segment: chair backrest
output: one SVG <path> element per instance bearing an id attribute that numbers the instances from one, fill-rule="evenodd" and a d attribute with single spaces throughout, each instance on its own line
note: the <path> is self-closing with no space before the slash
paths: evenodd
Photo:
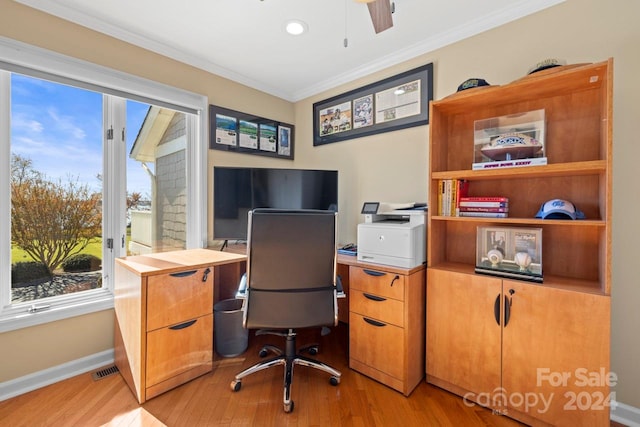
<path id="1" fill-rule="evenodd" d="M 247 297 L 244 307 L 244 320 L 246 328 L 275 329 L 284 329 L 335 325 L 337 321 L 336 276 L 336 231 L 337 215 L 334 211 L 311 210 L 282 210 L 266 209 L 255 209 L 249 213 L 248 232 Z"/>

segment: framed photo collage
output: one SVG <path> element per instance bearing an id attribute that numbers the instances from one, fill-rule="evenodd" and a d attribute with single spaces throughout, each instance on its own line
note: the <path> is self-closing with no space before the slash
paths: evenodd
<path id="1" fill-rule="evenodd" d="M 429 124 L 429 103 L 432 99 L 433 83 L 433 64 L 431 63 L 346 93 L 313 104 L 313 143 L 316 146 L 420 125 Z"/>
<path id="2" fill-rule="evenodd" d="M 267 156 L 294 160 L 294 126 L 289 124 L 213 105 L 209 105 L 210 139 L 210 148 L 220 150 Z"/>

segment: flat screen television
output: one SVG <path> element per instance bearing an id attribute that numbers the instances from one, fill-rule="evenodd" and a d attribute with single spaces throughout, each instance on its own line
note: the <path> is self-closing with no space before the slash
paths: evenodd
<path id="1" fill-rule="evenodd" d="M 214 167 L 213 181 L 213 210 L 214 214 L 213 237 L 217 240 L 247 240 L 248 212 L 254 208 L 307 209 L 338 210 L 338 171 L 332 170 L 290 169 L 225 167 Z"/>

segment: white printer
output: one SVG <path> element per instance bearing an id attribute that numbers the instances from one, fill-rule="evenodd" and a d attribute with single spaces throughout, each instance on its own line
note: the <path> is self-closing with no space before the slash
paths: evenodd
<path id="1" fill-rule="evenodd" d="M 362 211 L 366 222 L 358 224 L 357 235 L 357 257 L 358 261 L 408 268 L 413 268 L 426 262 L 426 206 L 412 203 L 398 205 L 376 202 L 365 202 Z"/>

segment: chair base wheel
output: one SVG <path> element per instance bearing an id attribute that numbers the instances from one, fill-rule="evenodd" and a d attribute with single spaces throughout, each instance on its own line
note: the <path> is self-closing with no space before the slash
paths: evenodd
<path id="1" fill-rule="evenodd" d="M 329 379 L 329 383 L 333 386 L 337 386 L 340 382 L 340 378 L 333 376 Z"/>
<path id="2" fill-rule="evenodd" d="M 286 402 L 284 405 L 284 411 L 285 413 L 289 413 L 293 412 L 294 408 L 294 403 L 295 402 L 291 401 L 287 404 Z"/>
<path id="3" fill-rule="evenodd" d="M 259 357 L 263 358 L 267 356 L 268 354 L 268 350 L 267 350 L 263 348 L 264 349 L 261 349 L 259 353 Z"/>
<path id="4" fill-rule="evenodd" d="M 232 381 L 230 385 L 232 391 L 237 392 L 240 390 L 242 385 L 241 381 L 235 380 L 233 381 Z"/>

